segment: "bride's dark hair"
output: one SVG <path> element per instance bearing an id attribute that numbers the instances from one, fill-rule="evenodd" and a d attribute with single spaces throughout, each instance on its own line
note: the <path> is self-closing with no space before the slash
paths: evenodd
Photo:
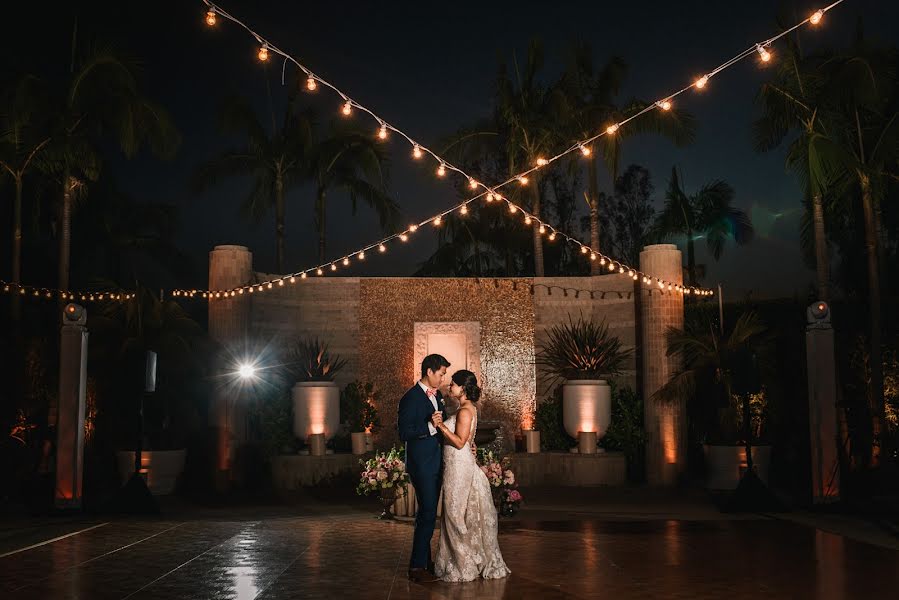
<path id="1" fill-rule="evenodd" d="M 466 370 L 457 370 L 452 377 L 452 381 L 457 385 L 463 388 L 466 397 L 472 402 L 476 402 L 480 399 L 481 389 L 478 385 L 477 378 L 473 372 Z"/>

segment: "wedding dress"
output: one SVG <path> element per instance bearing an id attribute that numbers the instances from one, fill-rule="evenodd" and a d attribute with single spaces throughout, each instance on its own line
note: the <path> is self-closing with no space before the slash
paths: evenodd
<path id="1" fill-rule="evenodd" d="M 472 581 L 480 576 L 486 579 L 497 579 L 505 577 L 511 572 L 507 567 L 500 552 L 497 537 L 497 512 L 494 506 L 489 482 L 477 463 L 470 446 L 475 435 L 477 423 L 477 413 L 471 422 L 471 432 L 468 441 L 460 450 L 447 443 L 443 449 L 444 470 L 442 491 L 443 497 L 442 522 L 435 562 L 435 574 L 444 581 L 455 582 Z M 455 414 L 445 421 L 446 427 L 455 433 L 456 419 Z"/>

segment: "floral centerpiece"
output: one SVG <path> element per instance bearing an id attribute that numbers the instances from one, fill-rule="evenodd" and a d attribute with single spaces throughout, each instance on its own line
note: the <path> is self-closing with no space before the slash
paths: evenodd
<path id="1" fill-rule="evenodd" d="M 383 504 L 383 511 L 378 518 L 391 521 L 394 517 L 391 511 L 392 506 L 396 500 L 404 495 L 409 478 L 405 468 L 404 455 L 404 449 L 395 447 L 385 453 L 377 453 L 374 457 L 360 463 L 363 467 L 360 481 L 357 487 L 357 494 L 361 495 L 378 494 Z"/>
<path id="2" fill-rule="evenodd" d="M 511 469 L 511 462 L 509 456 L 498 460 L 492 451 L 478 448 L 478 464 L 486 476 L 490 484 L 494 502 L 499 514 L 506 516 L 513 516 L 517 511 L 522 500 L 522 496 L 517 485 L 514 473 Z"/>

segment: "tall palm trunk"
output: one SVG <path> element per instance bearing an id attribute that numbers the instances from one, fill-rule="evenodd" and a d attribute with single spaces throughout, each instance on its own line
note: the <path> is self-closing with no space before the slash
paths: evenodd
<path id="1" fill-rule="evenodd" d="M 277 272 L 282 275 L 284 266 L 285 228 L 285 204 L 283 178 L 279 172 L 275 180 L 276 245 L 276 254 Z"/>
<path id="2" fill-rule="evenodd" d="M 870 396 L 873 443 L 872 448 L 872 464 L 877 464 L 880 452 L 879 443 L 885 419 L 884 395 L 881 348 L 881 317 L 880 274 L 878 264 L 878 242 L 874 211 L 874 205 L 870 179 L 866 173 L 859 171 L 858 175 L 860 184 L 863 208 L 868 278 L 870 325 L 870 365 L 871 373 Z"/>
<path id="3" fill-rule="evenodd" d="M 326 249 L 325 224 L 325 197 L 326 193 L 324 188 L 319 188 L 317 196 L 317 205 L 319 244 L 319 258 L 322 264 L 325 262 Z"/>
<path id="4" fill-rule="evenodd" d="M 825 234 L 823 202 L 821 194 L 816 194 L 812 197 L 814 238 L 816 257 L 816 269 L 818 292 L 819 298 L 824 301 L 830 301 L 829 268 L 829 259 Z"/>
<path id="5" fill-rule="evenodd" d="M 11 316 L 14 328 L 17 328 L 21 317 L 21 298 L 17 288 L 21 281 L 21 260 L 22 238 L 22 205 L 23 177 L 19 173 L 15 179 L 14 219 L 13 232 L 12 267 L 11 271 L 12 275 L 12 281 L 15 286 L 14 293 L 11 300 Z"/>
<path id="6" fill-rule="evenodd" d="M 69 286 L 70 257 L 71 241 L 71 224 L 73 197 L 75 183 L 67 166 L 63 175 L 63 193 L 60 219 L 58 281 L 58 286 L 60 290 L 68 290 Z"/>
<path id="7" fill-rule="evenodd" d="M 532 228 L 534 248 L 534 259 L 535 277 L 544 277 L 544 273 L 543 238 L 539 231 L 539 227 L 535 224 Z M 535 217 L 541 221 L 541 202 L 539 186 L 539 180 L 535 173 L 533 184 L 533 212 Z"/>
<path id="8" fill-rule="evenodd" d="M 599 204 L 597 159 L 594 156 L 588 163 L 588 201 L 590 212 L 591 247 L 596 251 L 600 251 L 600 237 Z M 601 274 L 601 267 L 597 261 L 591 261 L 591 275 L 597 275 Z"/>
<path id="9" fill-rule="evenodd" d="M 692 229 L 687 229 L 687 264 L 689 281 L 691 286 L 698 286 L 698 280 L 696 271 L 694 241 Z"/>

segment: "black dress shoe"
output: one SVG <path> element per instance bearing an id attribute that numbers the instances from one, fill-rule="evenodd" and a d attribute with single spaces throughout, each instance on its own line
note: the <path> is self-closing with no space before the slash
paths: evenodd
<path id="1" fill-rule="evenodd" d="M 411 581 L 418 583 L 432 583 L 440 580 L 437 577 L 423 568 L 410 568 L 408 572 L 408 576 Z"/>
<path id="2" fill-rule="evenodd" d="M 436 575 L 435 567 L 435 563 L 433 561 L 429 561 L 428 565 L 426 569 L 427 571 L 433 575 Z"/>

